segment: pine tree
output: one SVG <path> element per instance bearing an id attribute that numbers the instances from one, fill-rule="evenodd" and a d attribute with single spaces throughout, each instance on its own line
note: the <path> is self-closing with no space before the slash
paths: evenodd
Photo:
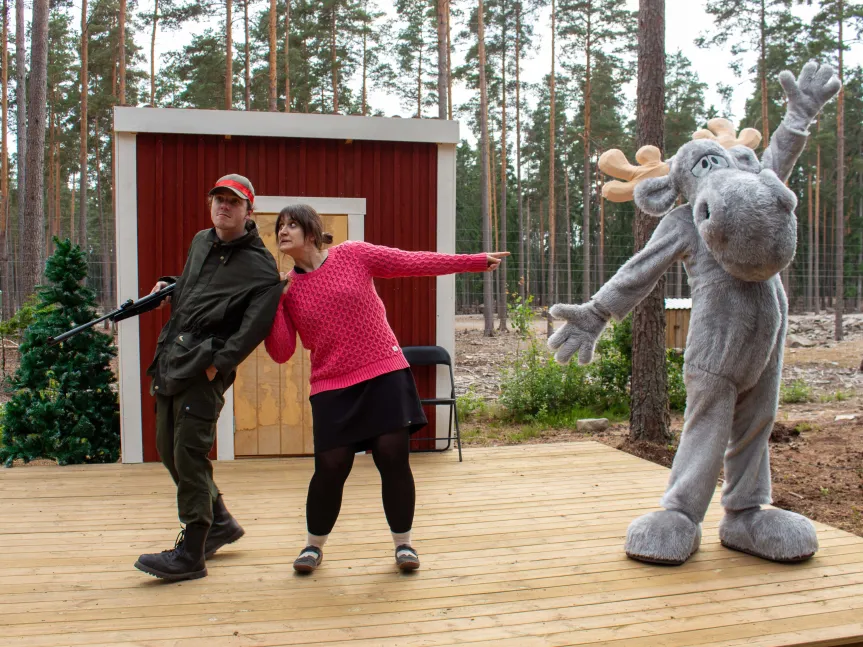
<path id="1" fill-rule="evenodd" d="M 46 339 L 94 318 L 94 293 L 81 284 L 88 271 L 83 251 L 68 240 L 55 239 L 56 251 L 48 260 L 46 269 L 47 285 L 40 286 L 35 321 L 26 331 L 20 348 L 21 363 L 11 382 L 13 396 L 6 406 L 3 418 L 4 435 L 0 458 L 9 467 L 15 459 L 55 458 L 60 464 L 117 462 L 120 448 L 118 399 L 115 389 L 116 380 L 109 363 L 116 354 L 109 337 L 92 329 L 78 335 L 60 345 L 48 347 Z"/>
<path id="2" fill-rule="evenodd" d="M 771 121 L 768 110 L 768 69 L 767 65 L 768 49 L 773 42 L 783 48 L 788 44 L 781 39 L 777 40 L 776 27 L 782 17 L 786 15 L 792 0 L 708 0 L 706 11 L 715 18 L 716 30 L 712 35 L 699 37 L 695 42 L 701 47 L 711 48 L 726 45 L 729 40 L 733 41 L 731 49 L 733 55 L 737 56 L 751 52 L 756 52 L 758 56 L 758 63 L 752 71 L 757 73 L 758 85 L 761 91 L 761 110 L 760 127 L 763 137 L 762 143 L 766 149 L 769 142 L 770 126 Z M 733 65 L 734 72 L 741 74 L 741 63 L 738 58 Z"/>
<path id="3" fill-rule="evenodd" d="M 665 145 L 663 149 L 667 155 L 672 155 L 685 143 L 690 140 L 693 133 L 704 125 L 706 118 L 704 91 L 708 88 L 707 84 L 700 81 L 690 62 L 682 53 L 679 51 L 666 57 L 666 74 L 665 97 L 666 104 L 665 121 Z"/>
<path id="4" fill-rule="evenodd" d="M 635 39 L 635 15 L 627 9 L 625 0 L 562 0 L 559 12 L 561 21 L 560 30 L 564 53 L 568 55 L 563 67 L 574 76 L 580 76 L 584 79 L 582 95 L 583 99 L 583 185 L 582 189 L 584 257 L 582 296 L 585 302 L 590 299 L 593 283 L 590 278 L 590 223 L 592 175 L 590 170 L 592 131 L 592 68 L 595 58 L 601 54 L 617 57 L 620 52 L 632 52 Z M 628 67 L 622 58 L 617 58 L 615 67 L 622 68 Z M 571 62 L 574 57 L 579 63 Z"/>
<path id="5" fill-rule="evenodd" d="M 632 328 L 632 359 L 630 437 L 633 441 L 643 440 L 666 444 L 671 438 L 667 383 L 665 338 L 664 277 L 657 284 L 649 296 L 634 309 Z M 665 0 L 640 0 L 638 17 L 639 27 L 637 107 L 637 148 L 647 145 L 662 146 L 664 141 L 665 55 Z M 635 222 L 636 252 L 644 247 L 657 225 L 657 220 L 637 209 Z"/>
<path id="6" fill-rule="evenodd" d="M 437 105 L 437 21 L 435 8 L 430 0 L 396 0 L 396 7 L 400 20 L 395 50 L 398 62 L 397 72 L 399 77 L 393 88 L 402 99 L 405 107 L 413 110 L 418 118 L 423 116 L 423 109 Z"/>

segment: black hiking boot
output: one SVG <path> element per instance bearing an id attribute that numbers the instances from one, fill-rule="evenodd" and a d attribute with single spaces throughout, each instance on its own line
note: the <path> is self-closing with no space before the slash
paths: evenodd
<path id="1" fill-rule="evenodd" d="M 220 494 L 213 505 L 213 523 L 209 530 L 205 545 L 205 555 L 206 559 L 210 559 L 217 551 L 226 545 L 235 542 L 245 535 L 245 531 L 235 519 L 228 511 Z"/>
<path id="2" fill-rule="evenodd" d="M 151 554 L 144 554 L 139 557 L 135 564 L 138 569 L 153 576 L 173 582 L 202 578 L 207 575 L 204 552 L 204 546 L 207 535 L 207 527 L 190 524 L 185 530 L 181 530 L 177 538 L 173 549 Z"/>

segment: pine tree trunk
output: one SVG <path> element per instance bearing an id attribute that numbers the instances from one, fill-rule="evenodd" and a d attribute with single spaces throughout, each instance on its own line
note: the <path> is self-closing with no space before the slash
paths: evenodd
<path id="1" fill-rule="evenodd" d="M 16 111 L 17 125 L 16 141 L 17 145 L 17 170 L 18 228 L 17 255 L 19 260 L 24 257 L 24 237 L 22 233 L 21 213 L 26 200 L 27 156 L 27 74 L 26 41 L 25 0 L 16 0 L 16 89 L 17 107 Z M 13 264 L 16 288 L 14 292 L 14 309 L 23 303 L 24 294 L 22 284 L 23 274 L 19 265 Z"/>
<path id="2" fill-rule="evenodd" d="M 555 122 L 556 105 L 555 88 L 555 63 L 556 53 L 555 49 L 556 25 L 556 1 L 552 0 L 551 9 L 551 48 L 550 107 L 549 131 L 550 139 L 549 164 L 549 212 L 548 216 L 549 236 L 548 298 L 548 305 L 553 304 L 556 300 L 556 283 L 554 274 L 556 257 L 555 222 L 555 181 L 556 177 L 555 170 L 555 133 L 556 129 Z M 553 332 L 552 320 L 550 315 L 547 319 L 547 333 L 549 337 Z"/>
<path id="3" fill-rule="evenodd" d="M 225 110 L 234 110 L 234 19 L 232 14 L 233 6 L 233 0 L 225 0 Z"/>
<path id="4" fill-rule="evenodd" d="M 531 283 L 531 253 L 532 243 L 530 225 L 530 198 L 528 198 L 525 210 L 525 244 L 526 248 L 525 265 L 525 295 L 534 294 L 534 293 Z"/>
<path id="5" fill-rule="evenodd" d="M 488 100 L 487 95 L 485 38 L 483 0 L 478 0 L 478 43 L 480 98 L 481 161 L 480 184 L 483 251 L 488 254 L 491 250 L 490 212 L 489 197 L 489 183 L 490 171 L 488 149 Z M 486 271 L 483 275 L 483 296 L 484 336 L 491 337 L 494 333 L 494 326 L 492 310 L 492 275 Z"/>
<path id="6" fill-rule="evenodd" d="M 760 11 L 760 52 L 759 69 L 761 96 L 762 120 L 763 146 L 765 151 L 768 146 L 770 137 L 768 113 L 768 98 L 766 63 L 766 50 L 767 46 L 766 41 L 767 36 L 765 0 L 761 0 Z"/>
<path id="7" fill-rule="evenodd" d="M 96 167 L 98 204 L 100 228 L 100 243 L 101 273 L 102 294 L 101 302 L 103 306 L 109 306 L 111 302 L 110 297 L 110 262 L 108 250 L 108 241 L 107 224 L 103 204 L 101 154 L 100 155 L 101 144 L 98 126 L 98 120 L 95 120 L 94 125 L 95 155 L 95 163 Z"/>
<path id="8" fill-rule="evenodd" d="M 333 101 L 333 113 L 339 113 L 339 100 L 338 79 L 339 75 L 338 68 L 336 29 L 336 5 L 332 7 L 331 20 L 331 63 L 332 79 Z"/>
<path id="9" fill-rule="evenodd" d="M 671 440 L 667 387 L 664 298 L 665 280 L 663 276 L 648 297 L 634 309 L 632 331 L 632 361 L 630 436 L 633 441 L 644 440 L 665 444 Z M 648 144 L 662 149 L 664 140 L 665 84 L 665 0 L 640 0 L 638 18 L 637 149 Z M 636 209 L 635 228 L 636 253 L 645 246 L 659 220 Z"/>
<path id="10" fill-rule="evenodd" d="M 812 189 L 812 175 L 810 171 L 808 175 L 808 190 L 807 194 L 808 200 L 807 221 L 808 225 L 807 230 L 807 276 L 806 311 L 813 311 L 814 307 L 813 302 L 813 278 L 814 274 L 813 269 L 814 256 L 813 243 L 813 212 Z"/>
<path id="11" fill-rule="evenodd" d="M 588 0 L 586 14 L 586 44 L 585 48 L 586 66 L 584 98 L 584 146 L 583 213 L 582 236 L 584 270 L 583 268 L 582 299 L 585 304 L 589 301 L 592 293 L 591 288 L 590 212 L 591 202 L 591 164 L 590 155 L 591 147 L 590 143 L 591 125 L 591 33 L 592 2 Z"/>
<path id="12" fill-rule="evenodd" d="M 70 233 L 69 237 L 71 241 L 74 241 L 76 236 L 76 216 L 75 212 L 76 200 L 76 194 L 75 192 L 77 184 L 74 172 L 71 177 L 70 216 Z"/>
<path id="13" fill-rule="evenodd" d="M 600 193 L 599 200 L 600 208 L 599 247 L 598 280 L 597 289 L 605 283 L 605 268 L 604 247 L 605 225 L 605 202 Z"/>
<path id="14" fill-rule="evenodd" d="M 423 54 L 424 44 L 421 40 L 420 49 L 418 53 L 418 64 L 417 87 L 417 111 L 416 118 L 422 118 L 422 83 L 423 61 Z"/>
<path id="15" fill-rule="evenodd" d="M 285 112 L 291 112 L 291 94 L 290 71 L 290 20 L 291 0 L 286 0 L 285 25 L 285 38 L 284 42 L 285 58 L 285 90 L 286 94 L 285 107 Z"/>
<path id="16" fill-rule="evenodd" d="M 504 20 L 502 31 L 503 45 L 501 51 L 502 95 L 501 150 L 500 183 L 500 243 L 496 251 L 507 251 L 507 126 L 506 122 L 507 108 L 506 83 L 506 50 L 507 46 L 505 17 L 506 7 L 506 0 L 503 0 L 502 13 Z M 507 332 L 507 299 L 506 262 L 505 258 L 497 269 L 499 300 L 498 304 L 499 332 Z"/>
<path id="17" fill-rule="evenodd" d="M 49 0 L 34 0 L 31 33 L 31 62 L 27 120 L 29 125 L 27 133 L 27 171 L 25 203 L 21 220 L 24 243 L 24 254 L 22 258 L 22 299 L 31 294 L 36 284 L 41 281 L 44 264 L 44 156 L 46 121 Z"/>
<path id="18" fill-rule="evenodd" d="M 452 95 L 452 87 L 451 38 L 451 23 L 450 0 L 446 0 L 446 29 L 447 51 L 446 63 L 447 69 L 447 100 L 448 104 L 447 119 L 453 120 Z"/>
<path id="19" fill-rule="evenodd" d="M 13 312 L 13 293 L 11 277 L 11 268 L 8 262 L 9 243 L 8 239 L 10 208 L 9 194 L 8 121 L 8 0 L 3 0 L 2 9 L 2 68 L 2 144 L 0 144 L 0 156 L 2 156 L 2 169 L 0 169 L 0 212 L 0 271 L 2 275 L 0 286 L 2 293 L 2 307 L 0 314 L 4 320 L 9 318 Z"/>
<path id="20" fill-rule="evenodd" d="M 82 0 L 82 7 L 81 64 L 80 74 L 81 92 L 81 111 L 79 161 L 80 175 L 79 207 L 78 238 L 77 242 L 81 245 L 82 249 L 87 250 L 87 219 L 88 181 L 89 177 L 88 166 L 88 129 L 89 125 L 88 106 L 89 84 L 88 69 L 89 35 L 87 16 L 87 0 Z M 89 253 L 86 256 L 89 263 Z"/>
<path id="21" fill-rule="evenodd" d="M 48 138 L 48 161 L 47 186 L 46 193 L 47 197 L 46 212 L 47 229 L 44 239 L 44 243 L 47 255 L 50 255 L 53 251 L 53 236 L 57 233 L 54 227 L 55 223 L 54 205 L 52 198 L 56 179 L 54 175 L 55 163 L 55 148 L 56 140 L 55 117 L 54 111 L 56 103 L 55 102 L 53 87 L 49 94 L 50 98 L 48 105 L 48 127 L 49 131 Z"/>
<path id="22" fill-rule="evenodd" d="M 125 37 L 126 14 L 127 8 L 127 0 L 120 0 L 119 15 L 119 23 L 118 27 L 119 31 L 119 90 L 119 105 L 125 105 L 126 101 L 126 68 Z"/>
<path id="23" fill-rule="evenodd" d="M 525 229 L 523 223 L 523 205 L 521 177 L 521 148 L 520 144 L 521 136 L 520 111 L 520 83 L 521 29 L 521 1 L 517 0 L 516 9 L 515 67 L 516 79 L 516 151 L 517 183 L 517 207 L 519 242 L 519 292 L 523 303 L 529 289 L 525 277 Z"/>
<path id="24" fill-rule="evenodd" d="M 571 259 L 572 241 L 571 239 L 572 227 L 569 194 L 569 183 L 568 179 L 569 169 L 567 168 L 564 173 L 565 189 L 565 205 L 567 229 L 566 242 L 567 247 L 566 260 L 567 284 L 567 303 L 572 303 L 572 280 Z"/>
<path id="25" fill-rule="evenodd" d="M 361 113 L 364 117 L 367 112 L 367 75 L 368 60 L 367 39 L 369 26 L 368 23 L 364 26 L 363 33 L 363 44 L 362 67 L 362 86 L 361 109 Z"/>
<path id="26" fill-rule="evenodd" d="M 820 246 L 821 242 L 820 231 L 820 221 L 821 217 L 820 204 L 820 175 L 821 168 L 820 163 L 821 153 L 820 144 L 816 146 L 816 164 L 814 216 L 815 221 L 814 236 L 814 251 L 815 255 L 814 264 L 814 310 L 815 314 L 820 314 L 821 307 L 820 264 Z M 820 119 L 817 126 L 820 133 Z"/>
<path id="27" fill-rule="evenodd" d="M 844 205 L 844 187 L 845 181 L 844 158 L 845 154 L 844 113 L 844 83 L 839 92 L 837 104 L 837 181 L 836 210 L 835 221 L 836 225 L 835 270 L 836 274 L 834 316 L 834 339 L 840 342 L 843 338 L 844 286 L 844 238 L 845 228 Z M 838 48 L 839 76 L 840 82 L 844 80 L 843 69 L 843 37 L 844 5 L 843 0 L 838 0 Z"/>
<path id="28" fill-rule="evenodd" d="M 539 283 L 537 291 L 541 306 L 549 306 L 547 299 L 548 292 L 547 289 L 548 281 L 545 248 L 545 232 L 544 207 L 543 200 L 539 199 L 539 225 L 538 238 L 540 261 L 538 276 Z"/>
<path id="29" fill-rule="evenodd" d="M 270 0 L 268 28 L 269 26 L 269 64 L 268 109 L 273 112 L 277 111 L 277 48 L 276 31 L 277 17 L 276 0 Z"/>
<path id="30" fill-rule="evenodd" d="M 250 63 L 250 38 L 249 7 L 249 0 L 243 0 L 244 16 L 244 90 L 245 110 L 248 111 L 251 109 L 251 94 L 250 89 L 251 84 Z"/>
<path id="31" fill-rule="evenodd" d="M 151 56 L 150 83 L 150 105 L 155 107 L 155 46 L 159 13 L 158 15 L 159 0 L 154 0 L 154 9 L 152 21 L 153 22 L 151 38 L 151 45 L 150 52 Z"/>
<path id="32" fill-rule="evenodd" d="M 447 8 L 448 0 L 436 0 L 437 18 L 438 56 L 438 118 L 442 120 L 447 118 L 448 96 L 448 81 L 446 77 L 447 71 Z"/>
<path id="33" fill-rule="evenodd" d="M 226 8 L 226 22 L 225 26 L 226 40 L 226 61 L 224 107 L 225 110 L 233 110 L 233 75 L 232 66 L 233 62 L 232 19 L 232 4 L 233 0 L 225 0 Z"/>
<path id="34" fill-rule="evenodd" d="M 830 286 L 830 278 L 835 279 L 836 223 L 836 210 L 835 205 L 831 212 L 831 216 L 828 230 L 827 209 L 825 205 L 825 248 L 824 252 L 825 272 L 825 296 L 828 302 L 828 308 L 835 307 L 834 299 L 835 295 L 835 287 Z"/>
<path id="35" fill-rule="evenodd" d="M 863 311 L 863 272 L 858 271 L 857 284 L 857 311 L 859 312 Z M 858 198 L 857 204 L 858 216 L 858 222 L 863 222 L 863 199 Z M 860 247 L 858 257 L 858 268 L 863 268 L 863 236 L 860 239 Z M 860 176 L 858 173 L 858 187 L 861 185 Z"/>

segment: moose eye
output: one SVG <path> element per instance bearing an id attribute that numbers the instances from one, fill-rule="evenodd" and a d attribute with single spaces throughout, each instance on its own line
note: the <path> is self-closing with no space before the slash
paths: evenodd
<path id="1" fill-rule="evenodd" d="M 708 156 L 706 156 L 701 158 L 691 170 L 691 171 L 694 176 L 699 178 L 705 175 L 710 171 L 711 167 L 711 163 Z"/>
<path id="2" fill-rule="evenodd" d="M 727 160 L 723 157 L 714 155 L 710 155 L 709 158 L 711 164 L 716 167 L 721 168 L 728 168 L 729 165 Z"/>

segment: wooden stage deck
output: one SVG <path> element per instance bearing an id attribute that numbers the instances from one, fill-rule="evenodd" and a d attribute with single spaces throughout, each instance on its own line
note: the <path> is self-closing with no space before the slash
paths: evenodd
<path id="1" fill-rule="evenodd" d="M 379 498 L 379 479 L 369 456 L 358 457 L 348 484 L 341 517 L 328 545 L 324 565 L 311 577 L 294 576 L 290 565 L 304 541 L 304 505 L 311 459 L 250 460 L 218 464 L 215 470 L 228 504 L 247 530 L 245 538 L 208 562 L 209 578 L 180 584 L 164 584 L 132 567 L 138 554 L 166 548 L 178 531 L 169 476 L 159 464 L 17 468 L 0 471 L 0 646 L 109 645 L 115 646 L 334 645 L 399 646 L 485 644 L 497 647 L 547 645 L 717 646 L 826 645 L 863 644 L 863 539 L 819 524 L 820 553 L 804 565 L 778 565 L 725 549 L 717 541 L 718 506 L 715 501 L 705 522 L 702 550 L 684 567 L 649 566 L 626 559 L 622 551 L 626 526 L 637 514 L 656 508 L 667 479 L 666 469 L 593 442 L 466 450 L 463 464 L 452 453 L 412 457 L 418 488 L 418 510 L 414 531 L 424 568 L 411 576 L 395 572 L 392 547 Z"/>

